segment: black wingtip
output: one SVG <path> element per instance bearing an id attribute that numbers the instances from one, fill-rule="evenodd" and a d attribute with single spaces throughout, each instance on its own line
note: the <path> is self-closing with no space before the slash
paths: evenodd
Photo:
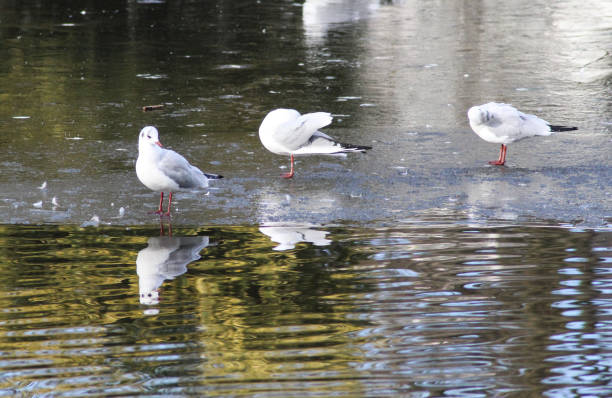
<path id="1" fill-rule="evenodd" d="M 370 146 L 356 145 L 343 143 L 339 143 L 341 147 L 348 152 L 351 151 L 359 151 L 364 152 L 371 149 L 373 148 Z"/>
<path id="2" fill-rule="evenodd" d="M 207 173 L 203 174 L 209 179 L 220 179 L 225 178 L 221 175 L 213 174 L 205 174 Z"/>
<path id="3" fill-rule="evenodd" d="M 549 125 L 551 131 L 554 132 L 558 132 L 569 131 L 578 130 L 578 128 L 577 127 L 563 126 Z"/>

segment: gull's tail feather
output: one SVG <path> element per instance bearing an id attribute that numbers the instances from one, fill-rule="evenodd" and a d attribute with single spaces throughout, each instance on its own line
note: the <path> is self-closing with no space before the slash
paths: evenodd
<path id="1" fill-rule="evenodd" d="M 578 130 L 578 128 L 576 127 L 565 126 L 553 125 L 549 125 L 550 131 L 554 132 L 558 132 L 569 131 Z"/>
<path id="2" fill-rule="evenodd" d="M 342 148 L 342 152 L 360 152 L 364 153 L 368 150 L 372 149 L 372 147 L 370 146 L 356 145 L 344 143 L 336 143 Z"/>
<path id="3" fill-rule="evenodd" d="M 353 152 L 364 152 L 369 149 L 371 149 L 371 147 L 343 143 L 335 141 L 330 137 L 319 132 L 318 132 L 309 140 L 309 144 L 302 147 L 296 151 L 292 152 L 296 155 L 311 154 L 343 154 Z"/>

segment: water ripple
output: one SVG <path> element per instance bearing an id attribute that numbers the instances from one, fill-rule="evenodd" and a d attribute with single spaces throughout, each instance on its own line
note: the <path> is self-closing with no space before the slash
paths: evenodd
<path id="1" fill-rule="evenodd" d="M 592 250 L 592 233 L 553 229 L 489 228 L 465 230 L 462 226 L 431 227 L 425 225 L 372 230 L 318 227 L 326 236 L 325 246 L 303 241 L 283 251 L 255 226 L 208 228 L 173 232 L 201 237 L 179 240 L 152 238 L 159 230 L 106 229 L 104 233 L 48 226 L 37 231 L 15 227 L 0 237 L 23 255 L 4 260 L 0 275 L 5 284 L 0 297 L 0 394 L 12 395 L 11 390 L 31 395 L 221 395 L 310 396 L 461 395 L 512 394 L 547 388 L 533 384 L 532 374 L 544 374 L 538 382 L 556 392 L 568 384 L 587 389 L 612 378 L 608 369 L 610 359 L 602 350 L 612 342 L 612 323 L 606 319 L 612 309 L 612 301 L 604 296 L 610 282 L 600 260 L 608 250 Z M 181 271 L 161 280 L 158 303 L 140 304 L 136 258 L 145 248 L 151 256 L 162 242 L 180 245 L 204 241 L 197 256 L 188 256 Z M 564 261 L 569 253 L 588 262 Z"/>

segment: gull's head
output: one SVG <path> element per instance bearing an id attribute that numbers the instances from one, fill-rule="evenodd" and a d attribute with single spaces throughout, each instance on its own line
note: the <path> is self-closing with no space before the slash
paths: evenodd
<path id="1" fill-rule="evenodd" d="M 139 138 L 139 146 L 142 146 L 144 144 L 156 145 L 162 148 L 162 144 L 159 141 L 158 135 L 158 131 L 155 127 L 151 126 L 146 126 L 140 131 Z"/>
<path id="2" fill-rule="evenodd" d="M 482 124 L 485 120 L 485 116 L 480 107 L 481 106 L 474 106 L 469 109 L 467 114 L 470 124 L 474 125 L 478 125 Z"/>

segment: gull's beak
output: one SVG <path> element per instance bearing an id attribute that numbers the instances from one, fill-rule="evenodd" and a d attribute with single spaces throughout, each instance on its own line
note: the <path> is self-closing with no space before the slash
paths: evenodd
<path id="1" fill-rule="evenodd" d="M 154 143 L 160 147 L 163 147 L 163 145 L 158 141 L 157 141 Z"/>

